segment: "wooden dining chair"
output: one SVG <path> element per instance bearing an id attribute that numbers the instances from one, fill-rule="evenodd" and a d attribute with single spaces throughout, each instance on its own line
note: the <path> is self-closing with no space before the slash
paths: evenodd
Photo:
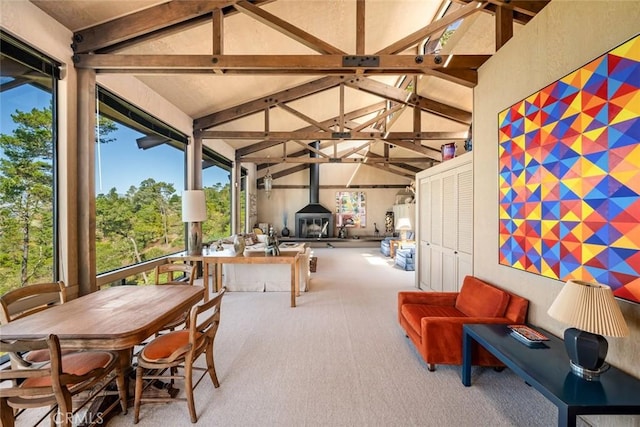
<path id="1" fill-rule="evenodd" d="M 183 379 L 186 397 L 178 400 L 187 400 L 192 424 L 197 422 L 193 391 L 208 372 L 215 388 L 219 387 L 219 383 L 215 369 L 214 360 L 214 341 L 220 322 L 220 312 L 222 299 L 226 290 L 224 287 L 216 296 L 208 301 L 192 307 L 187 320 L 187 329 L 175 331 L 160 336 L 147 343 L 138 355 L 137 363 L 134 405 L 134 424 L 138 423 L 141 402 L 170 402 L 178 399 L 169 397 L 158 397 L 144 396 L 144 391 L 157 380 L 169 380 L 172 386 L 176 379 Z M 207 368 L 194 367 L 194 363 L 205 352 Z M 193 375 L 193 370 L 200 370 L 204 371 L 194 384 Z M 179 370 L 183 370 L 183 375 L 179 375 Z"/>
<path id="2" fill-rule="evenodd" d="M 192 265 L 184 263 L 167 263 L 156 266 L 155 271 L 155 285 L 170 284 L 176 284 L 193 285 L 195 277 L 195 273 L 196 269 L 195 265 Z"/>
<path id="3" fill-rule="evenodd" d="M 65 303 L 67 299 L 66 288 L 63 281 L 43 283 L 29 285 L 9 291 L 0 297 L 0 324 L 4 325 L 10 322 L 33 314 L 49 308 L 56 305 Z M 28 367 L 35 363 L 48 362 L 49 351 L 45 349 L 31 351 L 25 354 L 9 353 L 12 361 L 17 366 Z"/>
<path id="4" fill-rule="evenodd" d="M 167 263 L 156 266 L 155 271 L 155 285 L 165 285 L 169 284 L 174 285 L 193 285 L 195 276 L 196 266 L 184 263 Z M 185 322 L 188 314 L 188 312 L 184 312 L 164 326 L 158 333 L 157 335 L 168 331 L 172 331 Z"/>
<path id="5" fill-rule="evenodd" d="M 119 367 L 118 353 L 106 351 L 89 351 L 75 352 L 62 355 L 58 336 L 51 334 L 45 338 L 35 339 L 9 340 L 0 339 L 0 352 L 42 351 L 49 352 L 49 362 L 34 368 L 15 368 L 0 370 L 0 408 L 2 426 L 13 426 L 17 416 L 27 409 L 50 406 L 50 410 L 39 420 L 37 424 L 50 415 L 52 425 L 61 426 L 71 426 L 75 414 L 102 393 L 115 377 L 118 389 L 119 399 L 112 403 L 103 413 L 109 412 L 120 403 L 123 413 L 127 412 L 127 405 L 124 373 Z M 72 397 L 79 396 L 82 392 L 82 400 L 74 411 L 72 405 Z"/>

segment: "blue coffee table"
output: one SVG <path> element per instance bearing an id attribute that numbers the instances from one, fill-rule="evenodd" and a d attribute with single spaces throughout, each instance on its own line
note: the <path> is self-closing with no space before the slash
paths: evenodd
<path id="1" fill-rule="evenodd" d="M 512 337 L 506 325 L 467 324 L 463 328 L 463 352 L 462 383 L 466 386 L 471 386 L 471 367 L 472 355 L 476 342 L 485 348 L 558 407 L 558 426 L 576 426 L 576 416 L 583 414 L 640 414 L 640 380 L 614 367 L 603 373 L 598 381 L 585 381 L 572 373 L 563 341 L 545 330 L 534 328 L 549 338 L 544 347 L 531 348 Z"/>

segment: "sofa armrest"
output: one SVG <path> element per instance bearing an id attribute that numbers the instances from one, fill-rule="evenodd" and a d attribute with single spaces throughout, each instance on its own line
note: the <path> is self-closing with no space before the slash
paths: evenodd
<path id="1" fill-rule="evenodd" d="M 397 310 L 398 320 L 402 325 L 402 306 L 405 304 L 423 304 L 428 305 L 449 306 L 454 307 L 458 292 L 436 292 L 408 291 L 402 291 L 398 293 L 398 301 Z"/>
<path id="2" fill-rule="evenodd" d="M 462 333 L 464 324 L 483 323 L 481 324 L 492 323 L 511 323 L 508 318 L 462 317 L 453 317 L 449 318 L 437 317 L 430 318 L 426 317 L 421 319 L 421 345 L 423 346 L 422 353 L 426 355 L 425 359 L 427 363 L 439 363 L 460 364 L 462 360 Z"/>

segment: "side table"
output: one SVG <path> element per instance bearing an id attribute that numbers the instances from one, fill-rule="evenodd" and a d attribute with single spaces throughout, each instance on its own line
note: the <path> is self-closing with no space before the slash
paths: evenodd
<path id="1" fill-rule="evenodd" d="M 390 258 L 395 258 L 395 254 L 397 249 L 402 248 L 405 244 L 415 245 L 415 240 L 391 240 L 390 243 Z"/>
<path id="2" fill-rule="evenodd" d="M 576 416 L 583 414 L 640 414 L 640 380 L 614 367 L 603 373 L 598 381 L 587 381 L 573 374 L 571 370 L 568 357 L 562 340 L 539 328 L 535 328 L 548 337 L 550 341 L 545 341 L 545 347 L 531 348 L 512 337 L 507 325 L 467 324 L 463 326 L 463 352 L 462 383 L 466 386 L 471 386 L 471 365 L 474 340 L 485 348 L 558 407 L 558 426 L 576 426 Z"/>

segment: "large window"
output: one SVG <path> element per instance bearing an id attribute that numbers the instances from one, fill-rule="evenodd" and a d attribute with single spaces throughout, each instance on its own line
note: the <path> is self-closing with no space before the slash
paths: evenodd
<path id="1" fill-rule="evenodd" d="M 56 83 L 59 76 L 59 65 L 44 55 L 16 40 L 4 32 L 0 32 L 0 259 L 0 294 L 29 284 L 57 280 L 56 221 L 55 191 L 56 175 L 56 109 Z"/>
<path id="2" fill-rule="evenodd" d="M 162 256 L 184 250 L 184 224 L 181 219 L 181 195 L 185 186 L 187 137 L 104 89 L 98 88 L 99 112 L 96 133 L 96 250 L 97 273 L 102 273 Z"/>
<path id="3" fill-rule="evenodd" d="M 96 132 L 96 261 L 98 274 L 104 273 L 184 250 L 186 228 L 181 218 L 181 196 L 185 186 L 187 165 L 186 158 L 187 137 L 174 129 L 107 90 L 98 87 L 98 116 Z M 229 160 L 206 148 L 203 153 L 203 186 L 206 192 L 208 219 L 203 224 L 203 236 L 206 243 L 230 235 L 231 211 L 230 171 L 232 165 Z M 142 274 L 126 279 L 127 283 L 145 283 L 149 278 Z"/>
<path id="4" fill-rule="evenodd" d="M 203 187 L 206 193 L 208 220 L 203 223 L 203 242 L 208 243 L 230 235 L 231 233 L 231 175 L 232 162 L 204 147 L 203 152 L 203 164 L 202 177 Z M 240 233 L 244 228 L 245 208 L 246 169 L 241 171 L 242 178 L 240 185 L 241 189 L 240 198 L 241 216 L 239 230 Z"/>

